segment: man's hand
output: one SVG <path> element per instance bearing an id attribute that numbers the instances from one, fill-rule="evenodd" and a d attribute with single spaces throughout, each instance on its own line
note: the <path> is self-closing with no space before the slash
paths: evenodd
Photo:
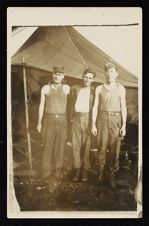
<path id="1" fill-rule="evenodd" d="M 38 123 L 37 128 L 37 129 L 40 134 L 42 126 L 41 123 Z"/>
<path id="2" fill-rule="evenodd" d="M 126 134 L 126 126 L 124 125 L 123 124 L 120 130 L 120 136 L 125 136 Z"/>
<path id="3" fill-rule="evenodd" d="M 95 124 L 93 124 L 92 127 L 91 131 L 94 136 L 98 135 L 97 134 L 97 129 Z"/>
<path id="4" fill-rule="evenodd" d="M 72 142 L 70 141 L 68 141 L 66 142 L 67 146 L 72 147 Z"/>

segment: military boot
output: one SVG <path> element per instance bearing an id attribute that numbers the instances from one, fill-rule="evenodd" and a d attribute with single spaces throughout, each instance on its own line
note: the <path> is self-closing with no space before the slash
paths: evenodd
<path id="1" fill-rule="evenodd" d="M 82 172 L 82 180 L 81 178 L 82 182 L 86 182 L 88 179 L 88 173 L 86 169 L 83 169 Z"/>
<path id="2" fill-rule="evenodd" d="M 110 169 L 109 172 L 109 179 L 110 187 L 112 188 L 116 188 L 115 174 L 114 170 L 112 169 Z"/>
<path id="3" fill-rule="evenodd" d="M 59 169 L 56 169 L 55 172 L 55 178 L 58 180 L 62 180 L 63 178 L 63 171 L 60 167 Z"/>
<path id="4" fill-rule="evenodd" d="M 101 183 L 103 182 L 103 174 L 104 170 L 101 168 L 100 170 L 99 168 L 98 175 L 98 182 Z"/>
<path id="5" fill-rule="evenodd" d="M 74 176 L 73 177 L 73 181 L 77 182 L 78 180 L 79 182 L 80 173 L 80 169 L 75 169 Z"/>

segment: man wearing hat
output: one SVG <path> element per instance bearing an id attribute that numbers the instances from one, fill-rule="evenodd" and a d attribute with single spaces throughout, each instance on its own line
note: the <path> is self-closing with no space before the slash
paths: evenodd
<path id="1" fill-rule="evenodd" d="M 93 108 L 92 121 L 92 129 L 93 135 L 97 136 L 98 144 L 98 148 L 99 156 L 98 154 L 99 166 L 98 179 L 101 184 L 103 177 L 103 173 L 106 165 L 109 172 L 109 181 L 112 188 L 116 187 L 115 178 L 115 173 L 117 169 L 121 137 L 125 136 L 126 132 L 126 119 L 127 115 L 125 95 L 125 88 L 119 83 L 115 81 L 118 75 L 117 67 L 112 63 L 110 62 L 105 65 L 105 69 L 106 83 L 97 87 L 95 93 L 95 100 Z"/>
<path id="2" fill-rule="evenodd" d="M 89 155 L 91 147 L 90 134 L 91 136 L 91 117 L 94 98 L 94 94 L 95 90 L 94 87 L 91 86 L 94 80 L 95 75 L 94 71 L 88 68 L 83 72 L 82 80 L 83 78 L 82 84 L 80 85 L 76 85 L 72 87 L 71 88 L 70 97 L 71 95 L 71 120 L 73 125 L 72 126 L 72 144 L 73 152 L 74 168 L 74 172 L 73 181 L 77 181 L 81 178 L 82 181 L 87 181 L 88 179 L 88 169 L 90 168 Z"/>
<path id="3" fill-rule="evenodd" d="M 62 177 L 63 163 L 63 157 L 64 147 L 66 139 L 67 133 L 66 108 L 67 104 L 67 96 L 70 90 L 69 86 L 65 84 L 61 84 L 64 77 L 64 67 L 58 66 L 54 66 L 53 69 L 52 79 L 52 83 L 43 86 L 41 90 L 41 98 L 39 108 L 39 113 L 37 129 L 41 134 L 43 145 L 42 169 L 43 177 L 46 178 L 50 176 L 54 173 L 57 179 L 59 179 Z"/>

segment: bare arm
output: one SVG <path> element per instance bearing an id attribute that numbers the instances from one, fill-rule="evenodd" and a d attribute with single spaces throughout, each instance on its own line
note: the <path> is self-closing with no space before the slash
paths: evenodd
<path id="1" fill-rule="evenodd" d="M 98 111 L 99 99 L 99 95 L 101 90 L 101 86 L 98 86 L 96 89 L 95 93 L 95 97 L 94 104 L 92 112 L 92 124 L 95 124 L 96 122 Z"/>
<path id="2" fill-rule="evenodd" d="M 68 95 L 70 92 L 70 86 L 65 84 L 63 86 L 63 90 L 66 95 Z"/>
<path id="3" fill-rule="evenodd" d="M 41 96 L 39 108 L 38 119 L 38 121 L 37 129 L 40 133 L 41 129 L 41 123 L 44 111 L 45 97 L 46 86 L 44 86 L 41 91 Z"/>
<path id="4" fill-rule="evenodd" d="M 124 136 L 125 136 L 126 132 L 126 124 L 127 114 L 126 99 L 126 92 L 124 87 L 121 87 L 120 94 L 121 108 L 122 122 L 122 126 L 120 132 L 121 135 Z"/>
<path id="5" fill-rule="evenodd" d="M 96 122 L 97 118 L 98 111 L 99 99 L 99 95 L 101 91 L 101 86 L 98 86 L 96 89 L 95 93 L 95 97 L 94 104 L 92 111 L 92 132 L 95 137 L 97 134 Z"/>

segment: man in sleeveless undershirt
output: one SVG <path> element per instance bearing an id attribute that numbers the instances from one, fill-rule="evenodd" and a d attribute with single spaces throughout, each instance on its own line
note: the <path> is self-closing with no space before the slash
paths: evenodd
<path id="1" fill-rule="evenodd" d="M 43 146 L 42 167 L 43 178 L 49 178 L 53 174 L 57 179 L 61 179 L 63 175 L 63 159 L 65 142 L 67 137 L 67 122 L 66 118 L 67 98 L 68 93 L 69 95 L 70 88 L 67 84 L 62 84 L 62 80 L 64 79 L 64 67 L 58 66 L 53 66 L 52 82 L 47 85 L 44 85 L 41 91 L 41 96 L 39 108 L 39 113 L 37 129 L 41 134 Z"/>
<path id="2" fill-rule="evenodd" d="M 98 180 L 100 184 L 103 180 L 103 174 L 105 166 L 109 173 L 109 180 L 110 186 L 114 188 L 116 186 L 115 179 L 115 173 L 118 168 L 118 163 L 120 147 L 121 138 L 126 135 L 126 120 L 127 114 L 125 94 L 125 88 L 121 84 L 116 81 L 118 74 L 117 67 L 112 63 L 110 62 L 105 65 L 105 69 L 106 83 L 97 87 L 95 93 L 95 100 L 93 108 L 92 121 L 92 131 L 93 135 L 97 135 L 98 147 L 98 157 L 99 165 Z"/>

